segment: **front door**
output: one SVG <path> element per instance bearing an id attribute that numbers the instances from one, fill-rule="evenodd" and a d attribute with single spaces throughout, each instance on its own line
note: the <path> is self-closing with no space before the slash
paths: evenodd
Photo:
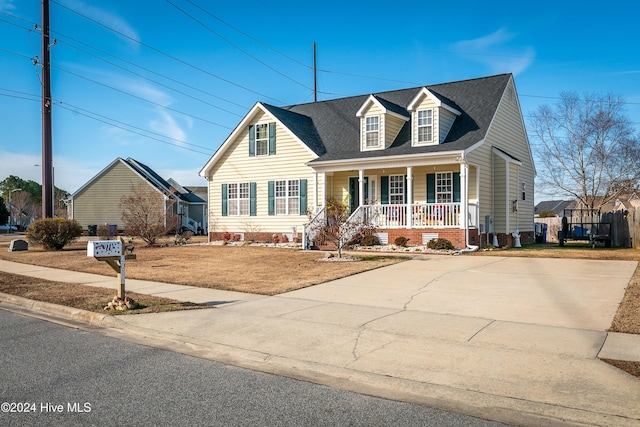
<path id="1" fill-rule="evenodd" d="M 358 177 L 350 177 L 349 180 L 350 212 L 352 213 L 358 208 L 359 204 L 359 188 Z M 365 200 L 367 199 L 368 191 L 368 177 L 364 177 L 364 188 Z"/>

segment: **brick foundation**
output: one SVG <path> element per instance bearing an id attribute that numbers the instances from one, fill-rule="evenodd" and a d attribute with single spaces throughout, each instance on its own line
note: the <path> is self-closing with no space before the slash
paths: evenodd
<path id="1" fill-rule="evenodd" d="M 253 233 L 241 232 L 210 232 L 208 236 L 210 241 L 230 240 L 243 241 L 250 241 L 260 243 L 272 243 L 276 237 L 280 242 L 289 241 L 284 239 L 285 233 L 281 233 L 257 232 Z M 298 233 L 297 237 L 301 239 L 303 234 Z M 286 239 L 291 238 L 291 233 L 288 233 Z M 226 237 L 225 234 L 229 234 Z"/>

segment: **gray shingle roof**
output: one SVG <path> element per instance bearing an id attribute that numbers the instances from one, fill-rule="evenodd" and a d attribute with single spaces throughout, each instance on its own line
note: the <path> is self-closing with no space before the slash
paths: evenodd
<path id="1" fill-rule="evenodd" d="M 207 203 L 192 192 L 182 193 L 172 190 L 172 185 L 159 175 L 152 169 L 144 164 L 131 158 L 127 158 L 124 162 L 125 162 L 144 177 L 151 184 L 162 191 L 168 194 L 172 194 L 178 197 L 185 202 L 202 204 Z"/>
<path id="2" fill-rule="evenodd" d="M 494 116 L 511 74 L 503 74 L 488 77 L 372 94 L 386 107 L 392 111 L 411 117 L 407 108 L 416 95 L 425 87 L 444 103 L 461 112 L 442 144 L 430 146 L 411 147 L 411 120 L 407 122 L 389 148 L 375 151 L 360 151 L 360 119 L 355 115 L 370 94 L 319 102 L 279 107 L 263 104 L 267 109 L 295 134 L 313 151 L 319 156 L 315 161 L 323 161 L 366 158 L 424 153 L 464 150 L 483 139 Z"/>

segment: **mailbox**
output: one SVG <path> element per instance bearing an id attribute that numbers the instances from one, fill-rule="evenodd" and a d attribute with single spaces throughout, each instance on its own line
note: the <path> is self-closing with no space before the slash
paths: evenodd
<path id="1" fill-rule="evenodd" d="M 94 257 L 98 259 L 103 258 L 116 257 L 120 257 L 122 254 L 122 242 L 118 240 L 109 240 L 105 241 L 89 241 L 87 245 L 87 256 Z"/>

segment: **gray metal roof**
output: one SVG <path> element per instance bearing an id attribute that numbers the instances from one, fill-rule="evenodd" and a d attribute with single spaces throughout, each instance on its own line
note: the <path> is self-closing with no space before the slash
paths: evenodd
<path id="1" fill-rule="evenodd" d="M 318 102 L 279 107 L 262 104 L 314 152 L 319 156 L 315 161 L 324 161 L 367 158 L 425 153 L 465 150 L 484 138 L 512 74 L 502 74 L 494 76 L 372 94 L 387 108 L 410 118 L 407 108 L 416 95 L 425 87 L 444 103 L 460 111 L 461 115 L 457 117 L 445 140 L 437 145 L 418 147 L 411 147 L 411 119 L 406 123 L 390 146 L 386 150 L 360 151 L 360 120 L 356 114 L 370 94 Z"/>

